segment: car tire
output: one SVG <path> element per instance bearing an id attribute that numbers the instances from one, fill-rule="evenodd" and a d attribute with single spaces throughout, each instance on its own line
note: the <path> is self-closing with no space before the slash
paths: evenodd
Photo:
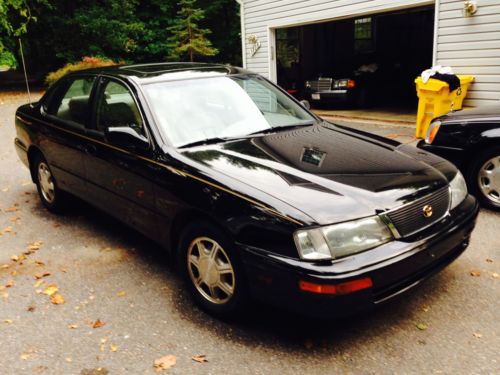
<path id="1" fill-rule="evenodd" d="M 475 156 L 467 171 L 466 177 L 468 186 L 471 193 L 486 207 L 496 210 L 500 210 L 500 147 L 494 147 L 486 150 Z"/>
<path id="2" fill-rule="evenodd" d="M 219 228 L 205 221 L 199 221 L 191 224 L 182 232 L 179 243 L 178 262 L 182 275 L 195 302 L 203 310 L 218 317 L 227 318 L 238 315 L 246 304 L 247 300 L 247 289 L 242 265 L 233 241 Z"/>
<path id="3" fill-rule="evenodd" d="M 33 169 L 33 174 L 38 193 L 42 203 L 48 210 L 58 213 L 63 211 L 66 195 L 59 188 L 48 163 L 41 155 L 34 158 Z"/>

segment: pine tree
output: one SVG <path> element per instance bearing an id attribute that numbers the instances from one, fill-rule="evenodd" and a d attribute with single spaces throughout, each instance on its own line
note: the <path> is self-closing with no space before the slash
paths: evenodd
<path id="1" fill-rule="evenodd" d="M 204 19 L 204 11 L 195 7 L 195 0 L 181 0 L 178 4 L 180 8 L 172 26 L 167 29 L 173 34 L 168 39 L 170 46 L 170 52 L 169 57 L 174 60 L 181 58 L 186 55 L 189 57 L 189 61 L 194 62 L 194 56 L 214 56 L 219 52 L 206 37 L 211 31 L 200 27 L 198 23 Z"/>

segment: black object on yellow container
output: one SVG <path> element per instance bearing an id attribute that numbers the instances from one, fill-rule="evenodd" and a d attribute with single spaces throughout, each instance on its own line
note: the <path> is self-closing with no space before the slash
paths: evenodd
<path id="1" fill-rule="evenodd" d="M 448 83 L 443 81 L 431 78 L 425 84 L 420 76 L 415 80 L 417 95 L 419 99 L 415 134 L 416 138 L 425 138 L 429 126 L 432 120 L 437 117 L 445 114 L 453 110 L 457 110 L 462 109 L 463 101 L 467 93 L 469 85 L 473 82 L 474 77 L 469 75 L 457 75 L 461 83 L 459 88 L 450 92 Z"/>

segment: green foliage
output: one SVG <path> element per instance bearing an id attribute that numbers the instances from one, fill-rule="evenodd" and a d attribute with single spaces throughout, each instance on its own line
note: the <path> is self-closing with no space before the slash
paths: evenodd
<path id="1" fill-rule="evenodd" d="M 10 52 L 6 50 L 2 50 L 4 51 L 0 51 L 0 68 L 5 67 L 14 68 L 17 66 L 17 62 L 15 56 Z"/>
<path id="2" fill-rule="evenodd" d="M 97 57 L 84 57 L 81 61 L 74 63 L 69 63 L 54 72 L 49 73 L 44 81 L 49 85 L 51 85 L 64 76 L 69 73 L 76 71 L 100 67 L 107 66 L 117 65 L 117 63 L 111 60 L 105 58 Z"/>
<path id="3" fill-rule="evenodd" d="M 13 52 L 15 47 L 14 38 L 26 34 L 28 25 L 32 20 L 36 22 L 36 17 L 32 16 L 31 10 L 27 0 L 0 0 L 0 66 L 8 66 L 14 68 L 17 66 L 17 62 Z M 32 3 L 45 4 L 47 0 L 33 0 Z"/>
<path id="4" fill-rule="evenodd" d="M 190 53 L 193 59 L 236 64 L 241 64 L 241 53 L 239 6 L 235 0 L 196 0 L 188 1 L 189 6 L 178 5 L 176 0 L 7 0 L 16 2 L 29 4 L 31 19 L 37 18 L 37 22 L 30 22 L 27 32 L 23 37 L 23 42 L 28 72 L 43 76 L 69 63 L 79 62 L 85 56 L 104 56 L 112 60 L 137 63 L 165 61 L 169 59 L 190 59 Z M 4 42 L 6 51 L 17 51 L 17 40 L 0 26 L 0 42 Z M 179 33 L 189 25 L 194 24 L 195 37 L 187 43 L 180 40 Z M 9 21 L 16 28 L 23 19 L 20 13 L 9 6 Z M 183 7 L 195 13 L 190 16 L 180 16 Z M 213 46 L 207 40 L 208 28 Z M 5 7 L 6 1 L 0 0 L 0 6 Z M 185 45 L 177 51 L 179 44 Z"/>
<path id="5" fill-rule="evenodd" d="M 181 0 L 178 4 L 180 7 L 173 25 L 167 29 L 173 34 L 168 40 L 172 48 L 171 48 L 169 57 L 175 61 L 187 55 L 190 61 L 194 61 L 194 56 L 214 56 L 219 52 L 206 37 L 211 31 L 208 29 L 204 29 L 199 26 L 199 22 L 204 19 L 204 11 L 198 8 L 194 8 L 195 4 L 195 0 Z"/>

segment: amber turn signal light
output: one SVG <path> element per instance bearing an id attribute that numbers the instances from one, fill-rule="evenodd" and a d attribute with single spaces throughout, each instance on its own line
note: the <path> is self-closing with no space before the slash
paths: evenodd
<path id="1" fill-rule="evenodd" d="M 353 80 L 348 80 L 347 83 L 347 88 L 355 88 L 356 84 L 357 83 Z"/>
<path id="2" fill-rule="evenodd" d="M 371 278 L 367 277 L 365 278 L 359 279 L 337 284 L 318 284 L 301 280 L 299 283 L 300 290 L 313 293 L 319 294 L 342 295 L 348 294 L 365 289 L 371 288 L 373 285 Z"/>

